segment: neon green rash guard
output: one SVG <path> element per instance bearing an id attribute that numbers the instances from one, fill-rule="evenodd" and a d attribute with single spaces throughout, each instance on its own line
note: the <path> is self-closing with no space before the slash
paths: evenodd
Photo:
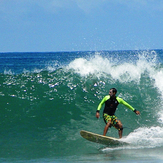
<path id="1" fill-rule="evenodd" d="M 113 98 L 110 98 L 110 95 L 108 95 L 104 97 L 98 106 L 97 111 L 98 112 L 99 112 L 103 104 L 105 103 L 105 105 L 103 113 L 105 113 L 109 115 L 114 115 L 118 105 L 121 104 L 122 104 L 129 108 L 130 110 L 135 111 L 136 111 L 133 107 L 121 98 L 117 97 Z"/>

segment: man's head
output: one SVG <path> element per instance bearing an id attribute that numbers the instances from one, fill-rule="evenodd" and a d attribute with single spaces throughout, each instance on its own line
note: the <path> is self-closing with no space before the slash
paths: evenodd
<path id="1" fill-rule="evenodd" d="M 116 95 L 117 91 L 115 88 L 111 88 L 109 91 L 109 95 L 112 97 L 114 97 Z"/>

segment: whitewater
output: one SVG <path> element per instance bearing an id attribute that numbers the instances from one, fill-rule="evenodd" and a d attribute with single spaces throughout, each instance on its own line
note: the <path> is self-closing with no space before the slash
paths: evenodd
<path id="1" fill-rule="evenodd" d="M 133 163 L 140 162 L 163 162 L 162 152 L 163 148 L 163 64 L 163 50 L 143 50 L 141 51 L 111 51 L 89 52 L 77 52 L 13 53 L 0 53 L 0 102 L 1 100 L 0 129 L 1 133 L 0 138 L 1 149 L 0 150 L 0 161 L 3 162 L 97 162 L 129 162 Z M 84 139 L 80 135 L 80 130 L 85 130 L 99 134 L 102 134 L 105 125 L 101 115 L 100 119 L 96 119 L 95 115 L 98 104 L 113 86 L 118 89 L 117 95 L 122 98 L 135 108 L 140 111 L 141 115 L 137 116 L 130 110 L 122 105 L 119 105 L 115 115 L 122 121 L 124 127 L 123 140 L 130 143 L 130 145 L 125 146 L 106 146 L 90 142 Z M 111 127 L 106 135 L 118 138 L 117 130 Z"/>

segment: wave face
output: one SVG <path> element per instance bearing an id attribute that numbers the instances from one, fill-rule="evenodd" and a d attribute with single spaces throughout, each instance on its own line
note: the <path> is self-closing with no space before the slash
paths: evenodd
<path id="1" fill-rule="evenodd" d="M 47 157 L 53 157 L 57 158 L 65 156 L 81 156 L 85 153 L 98 152 L 94 150 L 100 147 L 100 145 L 88 142 L 79 135 L 80 130 L 86 130 L 100 134 L 103 134 L 104 124 L 102 117 L 102 109 L 101 112 L 101 117 L 98 121 L 95 117 L 96 108 L 103 97 L 108 94 L 109 89 L 113 87 L 118 89 L 117 95 L 121 97 L 135 108 L 141 112 L 141 116 L 136 116 L 133 112 L 121 105 L 119 105 L 116 115 L 122 122 L 124 127 L 124 139 L 132 144 L 126 149 L 159 148 L 163 148 L 163 90 L 163 50 L 152 50 L 150 51 L 127 51 L 105 52 L 89 52 L 57 53 L 5 53 L 0 54 L 0 99 L 1 103 L 0 116 L 0 129 L 1 133 L 0 138 L 1 147 L 0 154 L 0 158 L 16 158 L 33 159 Z M 108 132 L 108 136 L 118 137 L 117 129 L 111 128 Z M 111 150 L 111 148 L 103 148 L 102 153 Z"/>

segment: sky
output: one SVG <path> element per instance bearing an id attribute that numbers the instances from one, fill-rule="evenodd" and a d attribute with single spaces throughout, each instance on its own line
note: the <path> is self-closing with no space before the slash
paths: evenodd
<path id="1" fill-rule="evenodd" d="M 47 52 L 70 51 L 81 51 L 126 50 L 163 49 L 163 0 L 0 0 L 0 52 Z"/>

